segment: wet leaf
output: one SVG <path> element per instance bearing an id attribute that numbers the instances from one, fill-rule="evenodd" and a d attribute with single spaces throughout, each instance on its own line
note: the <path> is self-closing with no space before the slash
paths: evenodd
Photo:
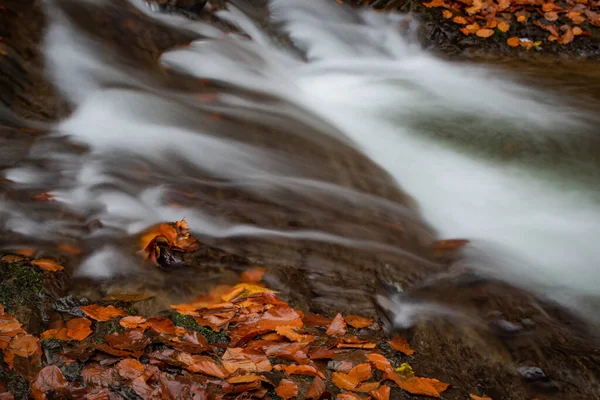
<path id="1" fill-rule="evenodd" d="M 485 38 L 492 36 L 494 34 L 494 30 L 490 29 L 484 29 L 486 28 L 482 29 L 481 29 L 476 32 L 476 36 L 480 37 Z"/>
<path id="2" fill-rule="evenodd" d="M 333 372 L 332 375 L 331 380 L 334 385 L 341 389 L 348 390 L 353 390 L 358 386 L 360 382 L 355 376 L 351 376 L 348 374 L 340 372 Z"/>
<path id="3" fill-rule="evenodd" d="M 348 373 L 349 376 L 356 379 L 359 383 L 364 381 L 370 379 L 372 375 L 372 371 L 370 363 L 364 363 L 358 365 L 351 369 Z"/>
<path id="4" fill-rule="evenodd" d="M 79 255 L 83 252 L 79 248 L 73 245 L 66 243 L 61 243 L 56 247 L 60 250 L 69 254 L 74 255 Z"/>
<path id="5" fill-rule="evenodd" d="M 239 370 L 246 372 L 254 372 L 256 373 L 272 371 L 272 366 L 266 355 L 240 348 L 228 348 L 225 352 L 221 360 L 224 368 L 230 375 L 239 369 Z"/>
<path id="6" fill-rule="evenodd" d="M 212 351 L 212 350 L 205 337 L 197 332 L 193 331 L 186 331 L 178 337 L 173 338 L 165 344 L 167 344 L 176 349 L 193 354 L 199 354 L 204 352 L 208 352 Z"/>
<path id="7" fill-rule="evenodd" d="M 289 375 L 297 375 L 314 376 L 318 376 L 325 379 L 325 376 L 313 366 L 307 365 L 297 365 L 293 364 L 289 365 L 284 365 L 280 364 L 274 367 L 277 370 L 281 370 L 285 371 Z"/>
<path id="8" fill-rule="evenodd" d="M 571 27 L 568 27 L 565 32 L 560 38 L 560 43 L 564 45 L 565 45 L 573 41 L 575 36 Z"/>
<path id="9" fill-rule="evenodd" d="M 404 338 L 400 337 L 396 337 L 389 341 L 390 346 L 394 349 L 401 352 L 406 355 L 410 355 L 415 353 L 415 351 L 411 348 L 409 344 Z"/>
<path id="10" fill-rule="evenodd" d="M 307 327 L 326 327 L 330 325 L 332 321 L 329 319 L 321 315 L 313 314 L 308 314 L 310 315 L 306 315 L 302 318 L 304 323 Z"/>
<path id="11" fill-rule="evenodd" d="M 143 353 L 146 346 L 150 344 L 150 339 L 145 337 L 142 330 L 134 329 L 129 329 L 122 333 L 115 333 L 105 336 L 105 339 L 109 346 L 115 349 L 130 351 L 139 356 Z"/>
<path id="12" fill-rule="evenodd" d="M 106 388 L 113 384 L 117 381 L 117 377 L 115 371 L 112 367 L 107 366 L 103 366 L 98 363 L 91 363 L 84 366 L 81 375 L 84 383 L 89 386 L 96 388 Z"/>
<path id="13" fill-rule="evenodd" d="M 46 399 L 45 394 L 52 391 L 57 392 L 63 391 L 68 387 L 68 383 L 61 371 L 57 366 L 51 365 L 43 368 L 39 373 L 37 377 L 31 386 L 31 395 L 35 400 L 42 399 Z"/>
<path id="14" fill-rule="evenodd" d="M 372 353 L 371 353 L 367 355 L 367 356 L 369 360 L 375 367 L 377 369 L 384 372 L 394 372 L 393 368 L 389 360 L 380 354 Z"/>
<path id="15" fill-rule="evenodd" d="M 344 319 L 348 325 L 349 325 L 354 328 L 359 329 L 365 328 L 371 326 L 373 323 L 373 321 L 367 318 L 362 317 L 353 315 L 349 315 L 349 316 L 344 317 Z"/>
<path id="16" fill-rule="evenodd" d="M 92 322 L 86 318 L 76 318 L 69 320 L 66 324 L 67 334 L 69 338 L 76 340 L 81 341 L 85 339 L 92 333 L 91 326 Z"/>
<path id="17" fill-rule="evenodd" d="M 52 260 L 48 259 L 38 259 L 40 260 L 35 260 L 31 261 L 31 264 L 43 269 L 47 271 L 53 272 L 60 271 L 64 269 L 64 267 Z"/>
<path id="18" fill-rule="evenodd" d="M 320 399 L 320 398 L 326 390 L 326 386 L 322 379 L 317 376 L 318 377 L 315 377 L 308 390 L 306 395 L 306 399 L 309 400 L 316 400 Z"/>
<path id="19" fill-rule="evenodd" d="M 226 377 L 228 373 L 224 368 L 217 364 L 214 360 L 209 357 L 205 356 L 193 356 L 191 358 L 193 363 L 186 368 L 190 371 L 196 373 L 200 373 L 222 379 Z"/>
<path id="20" fill-rule="evenodd" d="M 131 380 L 135 379 L 144 374 L 144 366 L 137 360 L 130 358 L 121 360 L 116 367 L 118 373 L 122 378 Z"/>
<path id="21" fill-rule="evenodd" d="M 316 348 L 310 353 L 310 357 L 312 360 L 327 359 L 331 359 L 336 355 L 335 351 L 327 348 Z"/>
<path id="22" fill-rule="evenodd" d="M 346 323 L 341 314 L 339 312 L 335 317 L 332 322 L 327 329 L 326 334 L 329 335 L 337 335 L 341 336 L 345 335 L 346 331 L 347 331 L 346 327 Z"/>
<path id="23" fill-rule="evenodd" d="M 162 334 L 171 335 L 175 335 L 175 325 L 170 319 L 161 317 L 149 318 L 146 323 L 148 327 L 157 333 Z"/>
<path id="24" fill-rule="evenodd" d="M 276 327 L 276 333 L 292 341 L 301 342 L 312 342 L 315 338 L 314 336 L 307 334 L 303 334 L 297 333 L 294 327 L 290 326 L 284 326 L 280 327 Z"/>
<path id="25" fill-rule="evenodd" d="M 258 375 L 253 374 L 249 374 L 247 375 L 241 375 L 233 377 L 227 379 L 227 382 L 234 384 L 246 383 L 250 383 L 255 382 L 261 380 L 262 377 Z"/>
<path id="26" fill-rule="evenodd" d="M 442 14 L 445 19 L 449 19 L 452 18 L 453 14 L 452 12 L 448 10 L 444 10 Z"/>
<path id="27" fill-rule="evenodd" d="M 286 379 L 282 379 L 281 381 L 275 390 L 276 394 L 280 397 L 287 400 L 297 396 L 299 392 L 298 386 L 293 381 Z"/>
<path id="28" fill-rule="evenodd" d="M 13 337 L 5 351 L 4 357 L 4 361 L 13 369 L 28 380 L 34 380 L 41 368 L 41 346 L 37 337 L 30 335 L 18 335 Z"/>
<path id="29" fill-rule="evenodd" d="M 144 318 L 140 316 L 129 316 L 122 318 L 119 322 L 120 325 L 125 328 L 141 328 L 145 329 L 147 326 L 146 321 L 148 321 Z"/>
<path id="30" fill-rule="evenodd" d="M 0 350 L 6 349 L 13 337 L 22 334 L 26 334 L 26 330 L 22 329 L 22 325 L 17 321 L 15 317 L 9 314 L 4 314 L 4 310 L 0 304 Z"/>
<path id="31" fill-rule="evenodd" d="M 153 388 L 147 384 L 144 378 L 141 376 L 134 379 L 131 383 L 131 387 L 137 395 L 143 399 L 147 399 L 152 398 Z"/>
<path id="32" fill-rule="evenodd" d="M 58 328 L 56 329 L 52 329 L 45 331 L 40 335 L 40 339 L 54 339 L 56 340 L 69 341 L 73 339 L 68 335 L 68 329 L 66 328 Z"/>
<path id="33" fill-rule="evenodd" d="M 402 389 L 412 394 L 419 395 L 424 395 L 439 398 L 440 396 L 438 388 L 444 387 L 441 385 L 447 385 L 439 381 L 426 378 L 413 377 L 406 379 L 401 377 L 394 372 L 387 372 L 385 375 L 388 379 L 392 380 Z M 444 389 L 449 386 L 445 386 Z"/>
<path id="34" fill-rule="evenodd" d="M 344 393 L 340 393 L 336 396 L 336 400 L 361 400 L 364 398 L 353 392 L 342 392 Z"/>
<path id="35" fill-rule="evenodd" d="M 549 11 L 544 14 L 544 18 L 548 21 L 553 22 L 557 20 L 558 18 L 558 13 L 553 11 Z"/>
<path id="36" fill-rule="evenodd" d="M 383 385 L 378 389 L 369 393 L 369 395 L 374 398 L 372 399 L 379 400 L 389 400 L 391 391 L 390 387 L 386 385 Z"/>
<path id="37" fill-rule="evenodd" d="M 573 34 L 576 36 L 581 35 L 583 34 L 583 30 L 579 27 L 574 27 L 573 30 Z"/>
<path id="38" fill-rule="evenodd" d="M 498 23 L 497 27 L 500 31 L 505 32 L 507 32 L 510 28 L 510 24 L 504 21 L 502 21 Z"/>
<path id="39" fill-rule="evenodd" d="M 366 383 L 362 383 L 354 389 L 354 391 L 362 393 L 369 393 L 374 391 L 378 389 L 381 383 L 377 382 L 364 382 Z"/>
<path id="40" fill-rule="evenodd" d="M 460 16 L 456 16 L 455 18 L 454 16 L 453 22 L 457 24 L 464 25 L 468 24 L 468 22 L 464 17 Z"/>
<path id="41" fill-rule="evenodd" d="M 89 317 L 95 320 L 100 321 L 108 321 L 114 318 L 124 316 L 128 314 L 123 310 L 115 307 L 111 305 L 106 307 L 93 304 L 95 305 L 83 306 L 80 307 L 83 312 Z"/>

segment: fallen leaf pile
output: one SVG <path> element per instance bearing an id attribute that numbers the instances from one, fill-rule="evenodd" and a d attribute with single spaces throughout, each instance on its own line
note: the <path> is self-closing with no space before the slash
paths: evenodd
<path id="1" fill-rule="evenodd" d="M 309 315 L 295 309 L 257 281 L 265 273 L 264 269 L 248 270 L 242 277 L 252 283 L 245 282 L 232 286 L 219 286 L 189 303 L 170 306 L 175 311 L 171 318 L 131 315 L 116 306 L 95 304 L 79 307 L 86 317 L 63 316 L 65 320 L 54 321 L 38 338 L 28 334 L 14 316 L 6 314 L 0 306 L 0 349 L 9 368 L 30 382 L 30 396 L 37 400 L 56 398 L 117 399 L 128 393 L 147 399 L 220 399 L 249 398 L 318 399 L 323 398 L 388 400 L 392 392 L 403 390 L 409 393 L 437 398 L 450 386 L 435 379 L 415 377 L 407 362 L 397 367 L 383 354 L 390 346 L 398 351 L 397 355 L 415 353 L 403 338 L 368 340 L 379 327 L 375 322 L 365 317 L 338 314 L 331 319 L 318 315 Z M 11 398 L 8 393 L 0 393 L 1 398 Z M 107 333 L 105 326 L 113 327 Z"/>
<path id="2" fill-rule="evenodd" d="M 506 43 L 512 47 L 522 46 L 529 49 L 541 45 L 541 41 L 535 41 L 518 34 L 525 31 L 528 24 L 532 24 L 547 32 L 547 40 L 565 45 L 571 43 L 576 36 L 591 36 L 591 31 L 596 27 L 600 27 L 600 1 L 588 0 L 566 0 L 562 1 L 546 0 L 430 0 L 422 4 L 429 8 L 441 8 L 443 17 L 450 20 L 460 26 L 460 30 L 465 36 L 474 35 L 481 38 L 487 38 L 495 35 L 505 37 Z"/>

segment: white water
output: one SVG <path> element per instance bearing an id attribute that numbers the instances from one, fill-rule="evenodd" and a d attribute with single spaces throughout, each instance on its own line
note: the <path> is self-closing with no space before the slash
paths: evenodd
<path id="1" fill-rule="evenodd" d="M 212 112 L 285 130 L 282 142 L 298 136 L 326 149 L 332 145 L 327 136 L 352 144 L 386 170 L 418 204 L 423 219 L 443 238 L 466 238 L 472 241 L 465 251 L 466 262 L 474 269 L 536 291 L 584 313 L 585 302 L 598 296 L 600 248 L 595 244 L 600 234 L 600 207 L 592 185 L 580 185 L 598 176 L 582 167 L 579 175 L 554 169 L 552 164 L 510 163 L 486 156 L 489 142 L 516 140 L 544 150 L 551 141 L 570 143 L 585 139 L 588 129 L 582 116 L 548 93 L 539 93 L 494 70 L 443 61 L 421 49 L 413 37 L 417 24 L 404 16 L 351 11 L 332 1 L 272 0 L 271 19 L 289 34 L 295 45 L 306 55 L 304 60 L 280 45 L 234 7 L 218 16 L 240 27 L 251 39 L 235 34 L 227 35 L 205 23 L 152 13 L 142 2 L 133 3 L 151 17 L 205 36 L 188 47 L 170 50 L 161 57 L 161 64 L 199 78 L 225 82 L 236 90 L 220 92 L 215 101 L 159 84 L 150 71 L 136 70 L 93 39 L 78 32 L 57 10 L 44 47 L 52 79 L 75 106 L 75 113 L 55 127 L 56 137 L 65 136 L 90 148 L 86 156 L 32 149 L 52 161 L 60 176 L 55 182 L 54 196 L 66 208 L 104 223 L 104 228 L 91 235 L 105 237 L 136 233 L 155 223 L 187 218 L 195 233 L 213 237 L 256 236 L 314 240 L 408 255 L 401 249 L 360 236 L 346 237 L 338 233 L 307 229 L 287 230 L 233 222 L 207 208 L 171 206 L 165 199 L 171 185 L 199 183 L 176 163 L 185 161 L 189 168 L 284 203 L 286 191 L 318 201 L 325 209 L 330 199 L 352 202 L 354 207 L 383 209 L 390 214 L 419 219 L 410 209 L 379 197 L 331 184 L 322 178 L 320 167 L 307 159 L 247 143 L 235 135 L 245 124 L 214 120 Z M 58 233 L 69 237 L 69 223 L 36 218 L 12 204 L 6 204 L 9 229 L 27 235 L 47 238 Z M 118 272 L 105 266 L 113 251 L 104 247 L 88 259 L 79 273 L 104 278 Z M 40 173 L 25 166 L 8 171 L 6 176 L 24 186 L 33 185 Z M 126 181 L 121 174 L 151 164 L 153 172 L 142 185 Z M 268 101 L 246 96 L 246 92 L 268 96 Z"/>

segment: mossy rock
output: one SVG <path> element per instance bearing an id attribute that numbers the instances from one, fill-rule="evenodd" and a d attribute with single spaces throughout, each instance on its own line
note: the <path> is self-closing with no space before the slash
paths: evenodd
<path id="1" fill-rule="evenodd" d="M 65 292 L 67 277 L 63 272 L 51 272 L 45 271 L 33 265 L 25 258 L 13 256 L 0 257 L 0 303 L 8 313 L 13 314 L 29 333 L 38 334 L 43 330 L 52 310 L 52 303 Z"/>

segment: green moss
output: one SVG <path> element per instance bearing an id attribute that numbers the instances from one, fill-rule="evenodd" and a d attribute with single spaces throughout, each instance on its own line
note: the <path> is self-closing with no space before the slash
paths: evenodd
<path id="1" fill-rule="evenodd" d="M 0 302 L 10 313 L 21 307 L 30 307 L 34 304 L 38 303 L 43 294 L 44 288 L 43 283 L 44 271 L 24 261 L 18 261 L 16 262 L 4 262 L 0 263 Z"/>
<path id="2" fill-rule="evenodd" d="M 179 314 L 176 313 L 171 316 L 171 318 L 175 325 L 185 328 L 185 329 L 197 331 L 205 337 L 209 343 L 214 344 L 228 344 L 229 340 L 228 336 L 223 332 L 216 332 L 209 328 L 201 326 L 197 324 L 193 317 Z"/>
<path id="3" fill-rule="evenodd" d="M 29 397 L 29 383 L 23 378 L 17 374 L 9 372 L 8 367 L 3 362 L 0 366 L 0 381 L 6 385 L 6 390 L 14 395 L 15 400 L 27 400 Z"/>

